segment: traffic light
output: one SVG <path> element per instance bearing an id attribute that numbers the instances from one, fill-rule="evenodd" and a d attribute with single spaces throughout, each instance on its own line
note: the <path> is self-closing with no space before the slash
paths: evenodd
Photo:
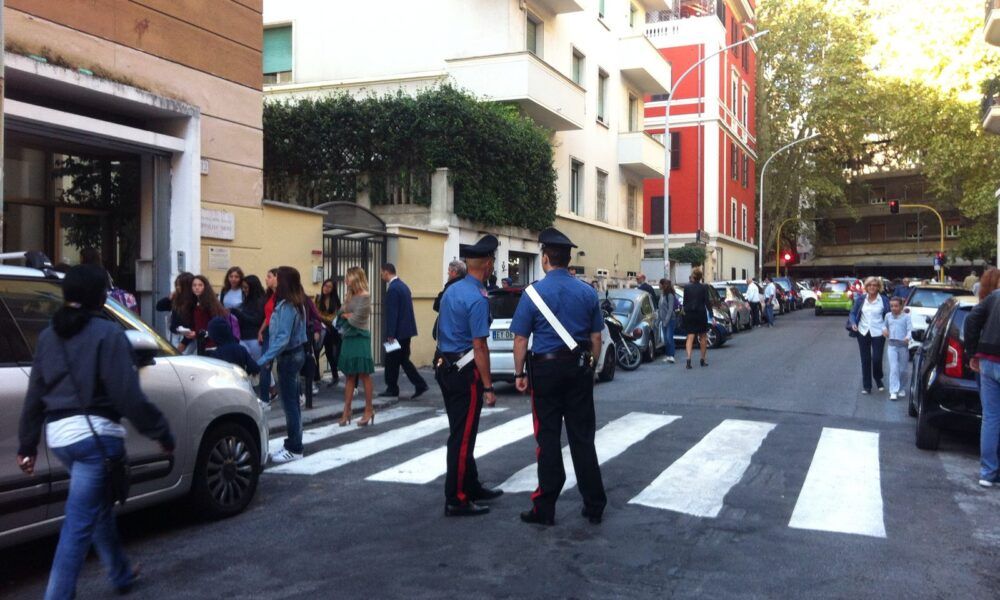
<path id="1" fill-rule="evenodd" d="M 782 259 L 785 265 L 791 265 L 797 263 L 797 255 L 793 250 L 787 249 L 782 252 Z"/>
<path id="2" fill-rule="evenodd" d="M 936 252 L 934 260 L 934 267 L 937 268 L 943 267 L 946 263 L 946 254 L 943 252 Z"/>
<path id="3" fill-rule="evenodd" d="M 899 200 L 890 200 L 888 204 L 889 204 L 890 214 L 899 214 Z"/>

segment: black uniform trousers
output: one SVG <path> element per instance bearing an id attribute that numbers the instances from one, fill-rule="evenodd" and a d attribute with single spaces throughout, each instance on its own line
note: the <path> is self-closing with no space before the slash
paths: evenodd
<path id="1" fill-rule="evenodd" d="M 398 384 L 399 370 L 401 366 L 411 384 L 418 390 L 427 387 L 426 383 L 410 359 L 411 353 L 411 338 L 397 340 L 401 347 L 395 352 L 386 353 L 384 373 L 387 391 L 398 394 L 399 390 Z"/>
<path id="2" fill-rule="evenodd" d="M 447 472 L 445 482 L 446 503 L 455 505 L 463 504 L 476 498 L 482 489 L 474 456 L 474 451 L 483 401 L 483 384 L 477 369 L 471 364 L 459 371 L 451 367 L 438 367 L 435 371 L 435 377 L 441 389 L 449 422 L 449 435 L 447 445 Z"/>
<path id="3" fill-rule="evenodd" d="M 752 318 L 752 325 L 756 327 L 761 324 L 761 302 L 749 302 Z"/>
<path id="4" fill-rule="evenodd" d="M 556 502 L 566 480 L 561 445 L 561 433 L 564 420 L 578 486 L 588 515 L 598 516 L 602 514 L 607 502 L 594 442 L 596 422 L 593 394 L 593 369 L 580 366 L 577 358 L 568 357 L 542 361 L 532 360 L 530 368 L 535 435 L 537 443 L 538 486 L 532 497 L 535 512 L 546 518 L 554 518 Z"/>

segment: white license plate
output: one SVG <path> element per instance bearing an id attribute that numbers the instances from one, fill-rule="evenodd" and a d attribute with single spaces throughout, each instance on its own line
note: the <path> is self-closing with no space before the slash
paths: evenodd
<path id="1" fill-rule="evenodd" d="M 839 293 L 831 293 L 827 296 L 831 299 L 837 299 L 841 298 L 842 295 Z"/>
<path id="2" fill-rule="evenodd" d="M 507 330 L 495 330 L 491 333 L 493 334 L 493 339 L 497 341 L 508 341 L 513 340 L 515 336 L 511 331 Z"/>

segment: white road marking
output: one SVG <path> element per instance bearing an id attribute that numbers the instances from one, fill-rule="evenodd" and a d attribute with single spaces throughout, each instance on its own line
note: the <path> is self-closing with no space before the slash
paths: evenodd
<path id="1" fill-rule="evenodd" d="M 342 428 L 335 422 L 331 424 L 304 430 L 303 435 L 303 444 L 307 445 L 359 429 L 353 423 Z M 407 417 L 431 410 L 430 408 L 418 407 L 399 407 L 377 412 L 376 423 L 380 424 Z M 285 436 L 279 436 L 269 440 L 269 452 L 275 452 L 283 447 Z"/>
<path id="2" fill-rule="evenodd" d="M 447 446 L 442 446 L 403 463 L 367 477 L 367 480 L 419 484 L 429 483 L 446 473 Z M 502 447 L 520 440 L 533 434 L 532 415 L 528 414 L 479 433 L 476 440 L 475 455 L 478 459 Z"/>
<path id="3" fill-rule="evenodd" d="M 638 495 L 630 500 L 629 504 L 637 504 L 704 517 L 716 517 L 722 509 L 726 495 L 742 478 L 751 461 L 752 456 L 775 425 L 763 422 L 727 419 L 720 424 L 664 471 L 645 489 Z"/>
<path id="4" fill-rule="evenodd" d="M 324 450 L 295 461 L 279 465 L 267 470 L 268 473 L 276 473 L 306 475 L 315 475 L 374 455 L 448 428 L 448 415 L 440 415 L 406 426 L 337 447 Z M 504 409 L 500 409 L 491 412 L 499 412 Z M 378 419 L 374 427 L 378 426 Z"/>
<path id="5" fill-rule="evenodd" d="M 879 433 L 831 428 L 824 428 L 789 524 L 793 528 L 854 534 L 886 538 L 880 480 L 879 453 Z"/>
<path id="6" fill-rule="evenodd" d="M 602 464 L 618 456 L 634 444 L 644 439 L 652 432 L 680 418 L 676 416 L 632 412 L 610 422 L 596 432 L 595 441 L 599 464 Z M 537 464 L 532 464 L 518 471 L 500 486 L 506 493 L 530 492 L 537 488 Z M 565 446 L 562 452 L 566 475 L 566 482 L 563 488 L 564 491 L 576 485 L 576 478 L 569 447 Z"/>

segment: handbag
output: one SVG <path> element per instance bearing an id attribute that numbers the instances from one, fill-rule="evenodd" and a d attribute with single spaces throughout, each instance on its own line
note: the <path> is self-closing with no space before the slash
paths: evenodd
<path id="1" fill-rule="evenodd" d="M 129 495 L 130 483 L 130 469 L 127 456 L 125 452 L 118 458 L 109 457 L 103 444 L 100 439 L 87 412 L 88 405 L 84 402 L 80 392 L 81 388 L 77 382 L 72 370 L 68 368 L 68 374 L 84 412 L 84 416 L 90 429 L 102 458 L 105 475 L 105 487 L 106 499 L 113 507 L 116 502 L 124 506 Z M 63 341 L 60 337 L 58 342 L 65 364 L 69 367 L 70 361 Z M 98 361 L 95 370 L 95 387 L 98 380 L 96 369 L 100 367 Z M 98 349 L 97 356 L 99 356 L 100 347 Z"/>

